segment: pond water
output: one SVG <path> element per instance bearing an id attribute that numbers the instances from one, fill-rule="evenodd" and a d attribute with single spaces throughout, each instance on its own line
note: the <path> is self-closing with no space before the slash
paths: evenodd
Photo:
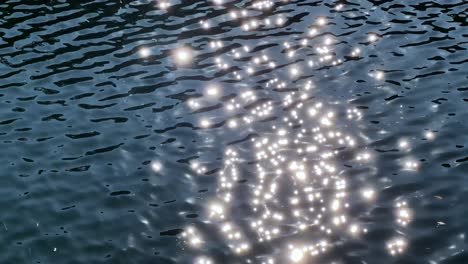
<path id="1" fill-rule="evenodd" d="M 2 172 L 0 179 L 0 263 L 427 263 L 468 263 L 468 205 L 468 51 L 468 2 L 461 0 L 421 1 L 354 1 L 258 0 L 254 1 L 204 0 L 129 1 L 125 0 L 41 1 L 7 0 L 0 3 L 0 135 Z"/>

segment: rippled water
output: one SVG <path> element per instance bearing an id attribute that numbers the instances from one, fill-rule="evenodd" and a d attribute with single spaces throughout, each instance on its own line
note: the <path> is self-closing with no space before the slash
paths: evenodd
<path id="1" fill-rule="evenodd" d="M 462 0 L 428 1 L 172 1 L 14 1 L 0 3 L 0 81 L 1 116 L 0 125 L 2 174 L 0 180 L 0 263 L 192 263 L 210 259 L 214 263 L 266 263 L 274 259 L 276 263 L 468 263 L 466 233 L 468 229 L 467 130 L 468 76 L 468 3 Z M 300 202 L 309 199 L 308 190 L 319 198 L 319 204 L 305 206 Z M 240 239 L 226 231 L 226 221 L 239 232 Z M 264 191 L 275 183 L 280 191 Z M 256 189 L 262 198 L 255 202 Z M 313 247 L 321 248 L 315 255 Z M 333 141 L 322 141 L 323 136 Z"/>

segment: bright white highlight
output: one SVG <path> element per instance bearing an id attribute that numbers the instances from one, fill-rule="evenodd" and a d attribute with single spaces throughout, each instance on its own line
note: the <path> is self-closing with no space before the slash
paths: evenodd
<path id="1" fill-rule="evenodd" d="M 143 58 L 144 58 L 148 57 L 151 53 L 150 49 L 145 47 L 143 49 L 142 47 L 139 51 L 139 55 Z"/>
<path id="2" fill-rule="evenodd" d="M 154 161 L 151 163 L 151 167 L 154 172 L 159 172 L 161 171 L 163 167 L 161 163 L 158 161 Z"/>
<path id="3" fill-rule="evenodd" d="M 173 54 L 174 59 L 177 65 L 186 65 L 190 64 L 193 58 L 193 52 L 190 48 L 186 47 L 182 47 L 177 49 L 176 49 Z"/>

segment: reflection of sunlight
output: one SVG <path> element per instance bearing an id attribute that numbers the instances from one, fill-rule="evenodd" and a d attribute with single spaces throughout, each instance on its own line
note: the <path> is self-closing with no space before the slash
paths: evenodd
<path id="1" fill-rule="evenodd" d="M 357 48 L 353 49 L 353 50 L 351 54 L 351 56 L 355 57 L 359 57 L 359 56 L 361 52 L 362 51 L 358 48 Z"/>
<path id="2" fill-rule="evenodd" d="M 201 127 L 203 128 L 207 128 L 211 126 L 211 122 L 207 119 L 202 119 L 200 123 Z"/>
<path id="3" fill-rule="evenodd" d="M 150 49 L 145 47 L 143 49 L 142 47 L 139 51 L 140 56 L 143 58 L 144 58 L 148 57 L 151 53 Z"/>
<path id="4" fill-rule="evenodd" d="M 291 251 L 290 255 L 290 259 L 294 262 L 299 262 L 304 259 L 304 254 L 302 250 L 303 249 L 293 248 Z"/>
<path id="5" fill-rule="evenodd" d="M 199 22 L 201 26 L 205 29 L 208 29 L 210 26 L 209 22 L 202 20 Z"/>
<path id="6" fill-rule="evenodd" d="M 190 48 L 186 47 L 182 47 L 177 49 L 176 49 L 173 54 L 174 59 L 177 65 L 187 65 L 191 63 L 193 56 L 193 52 Z"/>
<path id="7" fill-rule="evenodd" d="M 206 257 L 199 257 L 195 260 L 194 264 L 215 264 L 210 258 Z"/>
<path id="8" fill-rule="evenodd" d="M 368 41 L 371 42 L 375 42 L 378 38 L 378 36 L 376 34 L 372 33 L 368 35 Z"/>
<path id="9" fill-rule="evenodd" d="M 375 191 L 373 189 L 367 188 L 363 190 L 362 189 L 362 193 L 361 191 L 363 197 L 367 200 L 371 200 L 375 198 Z"/>
<path id="10" fill-rule="evenodd" d="M 343 9 L 344 5 L 342 4 L 338 4 L 335 6 L 335 10 L 339 11 Z"/>
<path id="11" fill-rule="evenodd" d="M 404 200 L 403 202 L 399 202 L 396 204 L 397 212 L 396 211 L 397 219 L 397 223 L 403 226 L 406 226 L 411 220 L 411 212 L 407 205 L 407 204 Z"/>
<path id="12" fill-rule="evenodd" d="M 292 67 L 294 68 L 291 68 L 290 72 L 292 77 L 296 77 L 299 73 L 299 69 L 296 67 Z"/>
<path id="13" fill-rule="evenodd" d="M 166 1 L 162 0 L 160 0 L 158 4 L 158 7 L 163 10 L 165 10 L 169 8 L 170 7 L 170 3 Z"/>
<path id="14" fill-rule="evenodd" d="M 401 139 L 398 144 L 399 148 L 404 149 L 408 149 L 410 146 L 409 142 L 405 139 Z"/>
<path id="15" fill-rule="evenodd" d="M 426 131 L 424 135 L 427 140 L 431 140 L 435 139 L 435 133 L 431 131 Z"/>
<path id="16" fill-rule="evenodd" d="M 196 229 L 192 227 L 188 227 L 186 231 L 182 233 L 182 237 L 186 239 L 187 240 L 189 245 L 193 247 L 199 247 L 203 242 L 201 236 L 197 230 L 194 230 Z"/>
<path id="17" fill-rule="evenodd" d="M 418 169 L 419 165 L 418 162 L 412 159 L 407 159 L 407 160 L 403 162 L 403 169 L 406 170 L 414 171 Z"/>
<path id="18" fill-rule="evenodd" d="M 400 238 L 395 238 L 391 240 L 387 243 L 387 248 L 390 254 L 393 255 L 397 255 L 403 253 L 403 252 L 407 245 L 406 241 L 403 238 L 399 237 Z"/>
<path id="19" fill-rule="evenodd" d="M 325 25 L 327 22 L 327 20 L 323 17 L 319 17 L 317 20 L 317 24 L 321 26 Z"/>
<path id="20" fill-rule="evenodd" d="M 303 76 L 317 67 L 339 65 L 346 62 L 345 56 L 351 55 L 357 59 L 366 51 L 359 47 L 355 47 L 341 55 L 335 50 L 341 40 L 334 34 L 320 34 L 323 28 L 333 24 L 322 16 L 315 19 L 315 25 L 294 40 L 279 43 L 280 54 L 264 50 L 256 51 L 256 46 L 238 45 L 223 54 L 218 53 L 211 59 L 213 67 L 231 79 L 221 86 L 212 84 L 204 88 L 204 97 L 187 100 L 191 109 L 201 109 L 206 101 L 213 101 L 223 98 L 223 113 L 227 115 L 226 123 L 211 124 L 215 118 L 204 115 L 199 119 L 200 126 L 210 132 L 214 127 L 233 133 L 248 131 L 256 133 L 242 148 L 234 144 L 225 150 L 223 165 L 217 174 L 216 194 L 208 200 L 206 207 L 207 224 L 218 229 L 222 243 L 229 248 L 231 253 L 244 257 L 255 252 L 255 248 L 262 244 L 272 252 L 259 257 L 259 263 L 281 263 L 285 260 L 292 263 L 309 263 L 314 256 L 320 255 L 335 244 L 337 237 L 362 238 L 368 231 L 368 224 L 363 222 L 353 212 L 354 198 L 365 205 L 377 202 L 378 189 L 370 184 L 365 183 L 357 188 L 349 188 L 359 182 L 350 182 L 356 178 L 347 175 L 346 163 L 352 163 L 354 167 L 368 168 L 379 158 L 363 145 L 362 138 L 358 128 L 363 115 L 359 109 L 320 101 L 317 95 L 324 87 L 316 87 L 312 78 Z M 288 26 L 287 16 L 273 16 L 263 19 L 246 19 L 250 12 L 245 9 L 234 9 L 229 12 L 230 19 L 236 19 L 241 30 L 258 31 L 265 27 Z M 396 220 L 400 227 L 408 226 L 413 215 L 405 201 L 396 205 Z M 188 245 L 197 248 L 203 243 L 202 234 L 190 225 L 182 235 Z M 193 55 L 189 48 L 179 48 L 173 52 L 177 64 L 183 65 L 191 62 Z M 392 255 L 402 253 L 406 247 L 406 240 L 397 238 L 388 242 L 387 248 Z M 254 1 L 253 7 L 257 10 L 269 9 L 276 5 L 273 1 Z M 210 40 L 208 47 L 212 52 L 231 45 L 218 40 Z M 229 82 L 243 84 L 245 88 L 228 98 Z M 191 167 L 197 174 L 206 174 L 207 168 L 192 160 Z M 377 80 L 384 80 L 384 71 L 373 70 L 369 75 Z M 398 144 L 401 149 L 409 149 L 409 142 L 402 140 Z M 201 257 L 195 263 L 211 263 L 209 258 Z M 379 38 L 376 34 L 368 34 L 368 40 L 372 42 Z M 308 235 L 308 241 L 294 240 L 302 234 Z M 410 160 L 409 166 L 413 171 L 417 166 L 417 162 Z M 254 82 L 260 75 L 267 78 L 262 83 Z M 211 21 L 203 21 L 201 27 L 205 28 Z M 336 10 L 340 10 L 345 6 L 341 4 L 336 6 Z M 217 6 L 224 2 L 212 0 Z M 431 134 L 425 133 L 426 138 L 434 138 Z M 368 213 L 365 207 L 360 213 Z M 313 51 L 305 55 L 304 50 Z"/>
<path id="21" fill-rule="evenodd" d="M 377 80 L 383 80 L 384 76 L 384 73 L 381 71 L 376 71 L 372 73 L 372 76 Z"/>
<path id="22" fill-rule="evenodd" d="M 151 167 L 154 172 L 160 172 L 162 169 L 162 164 L 158 161 L 154 161 L 151 163 Z"/>
<path id="23" fill-rule="evenodd" d="M 222 90 L 218 87 L 220 86 L 213 85 L 209 86 L 206 90 L 206 94 L 211 97 L 216 97 L 220 95 L 220 90 Z"/>
<path id="24" fill-rule="evenodd" d="M 337 111 L 333 111 L 322 103 L 306 104 L 308 94 L 313 92 L 312 82 L 308 81 L 305 85 L 301 85 L 299 91 L 307 96 L 296 97 L 294 92 L 284 94 L 283 104 L 290 107 L 283 120 L 278 122 L 271 128 L 273 133 L 260 134 L 257 138 L 252 139 L 253 148 L 256 159 L 256 179 L 250 179 L 251 198 L 248 204 L 252 212 L 250 230 L 245 230 L 232 222 L 232 215 L 236 214 L 234 207 L 235 202 L 243 200 L 250 196 L 237 197 L 235 191 L 241 178 L 240 169 L 243 165 L 238 152 L 232 148 L 227 149 L 224 167 L 220 173 L 217 200 L 211 203 L 208 208 L 210 220 L 218 223 L 229 247 L 238 255 L 250 250 L 253 242 L 264 243 L 284 236 L 284 225 L 290 225 L 299 233 L 312 231 L 325 234 L 319 237 L 324 239 L 332 233 L 349 233 L 353 236 L 368 231 L 346 214 L 349 209 L 347 182 L 345 175 L 341 175 L 336 166 L 339 147 L 354 148 L 356 139 L 345 131 L 340 131 Z M 242 120 L 229 127 L 234 128 L 255 124 L 255 120 L 262 120 L 272 109 L 271 101 L 250 109 Z M 324 241 L 298 248 L 294 247 L 290 250 L 290 261 L 299 262 L 305 257 L 320 254 L 329 244 Z M 226 107 L 232 111 L 240 109 L 254 100 L 255 94 L 251 90 L 240 94 L 240 98 L 229 101 Z M 357 120 L 361 118 L 360 112 L 354 109 L 347 112 L 348 120 Z M 369 200 L 373 200 L 375 191 L 371 189 L 363 190 L 363 196 Z M 364 152 L 358 155 L 358 160 L 370 162 L 371 158 L 370 153 Z M 282 200 L 287 201 L 288 206 L 282 204 Z M 245 234 L 256 234 L 256 238 Z M 267 84 L 274 84 L 274 80 Z M 192 168 L 197 170 L 198 166 Z"/>

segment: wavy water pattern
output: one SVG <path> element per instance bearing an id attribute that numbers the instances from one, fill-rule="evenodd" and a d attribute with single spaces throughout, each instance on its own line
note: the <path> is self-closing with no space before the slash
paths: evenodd
<path id="1" fill-rule="evenodd" d="M 468 263 L 466 232 L 468 225 L 467 195 L 466 106 L 468 101 L 467 4 L 464 0 L 422 1 L 283 1 L 239 1 L 129 0 L 37 1 L 7 0 L 0 3 L 0 126 L 1 196 L 0 233 L 1 263 L 240 263 L 301 263 Z"/>

